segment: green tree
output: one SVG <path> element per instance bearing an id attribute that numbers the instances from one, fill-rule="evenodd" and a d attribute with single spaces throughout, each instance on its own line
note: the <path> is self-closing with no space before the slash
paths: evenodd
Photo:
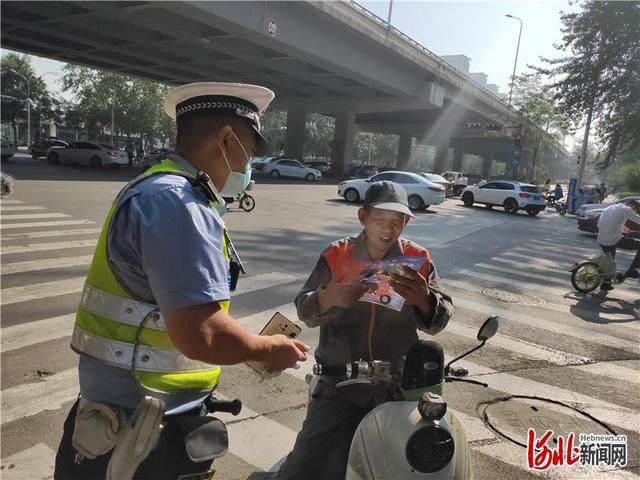
<path id="1" fill-rule="evenodd" d="M 261 121 L 262 133 L 268 141 L 274 155 L 278 154 L 285 143 L 286 126 L 287 116 L 286 111 L 278 110 L 268 110 L 261 116 Z"/>
<path id="2" fill-rule="evenodd" d="M 75 101 L 73 105 L 68 106 L 67 116 L 77 125 L 83 124 L 94 136 L 98 136 L 93 127 L 97 122 L 108 126 L 113 135 L 126 135 L 128 139 L 134 136 L 140 141 L 145 135 L 148 141 L 160 139 L 164 146 L 167 138 L 175 138 L 175 128 L 173 120 L 166 116 L 163 109 L 163 99 L 170 89 L 165 85 L 119 73 L 101 71 L 82 66 L 68 65 L 64 68 L 63 89 L 74 93 Z"/>
<path id="3" fill-rule="evenodd" d="M 605 149 L 599 164 L 602 169 L 609 166 L 615 158 L 615 153 L 628 149 L 636 149 L 640 144 L 640 22 L 640 3 L 636 1 L 625 2 L 588 0 L 581 3 L 582 9 L 579 13 L 562 14 L 563 40 L 555 48 L 566 53 L 562 58 L 554 59 L 541 58 L 547 66 L 536 69 L 541 73 L 558 79 L 552 86 L 555 98 L 563 110 L 578 124 L 586 114 L 587 119 L 585 131 L 587 136 L 592 118 L 596 125 L 596 131 Z"/>
<path id="4" fill-rule="evenodd" d="M 330 157 L 331 153 L 330 143 L 334 136 L 335 119 L 329 116 L 320 114 L 307 114 L 305 133 L 305 155 L 317 159 L 326 159 Z"/>
<path id="5" fill-rule="evenodd" d="M 2 56 L 0 78 L 2 99 L 1 118 L 2 122 L 10 124 L 13 130 L 14 140 L 17 144 L 17 122 L 22 119 L 27 120 L 27 84 L 21 76 L 17 75 L 14 71 L 27 78 L 29 83 L 29 96 L 31 103 L 32 125 L 39 115 L 43 118 L 58 118 L 60 113 L 59 103 L 51 95 L 44 81 L 36 75 L 31 65 L 30 56 L 14 53 L 8 53 Z M 31 131 L 38 131 L 32 127 Z"/>
<path id="6" fill-rule="evenodd" d="M 570 123 L 568 116 L 558 108 L 552 94 L 543 84 L 542 73 L 533 73 L 516 77 L 514 83 L 514 93 L 513 104 L 521 113 L 526 129 L 526 141 L 533 146 L 532 162 L 529 175 L 530 181 L 535 181 L 536 172 L 546 172 L 546 167 L 537 168 L 537 162 L 540 152 L 551 146 L 555 142 L 561 141 L 562 137 L 569 133 Z"/>

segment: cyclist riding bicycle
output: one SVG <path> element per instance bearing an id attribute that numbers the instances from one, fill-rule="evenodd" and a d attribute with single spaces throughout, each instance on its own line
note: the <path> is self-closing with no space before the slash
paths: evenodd
<path id="1" fill-rule="evenodd" d="M 612 205 L 608 207 L 602 212 L 597 225 L 598 229 L 597 242 L 605 253 L 609 253 L 614 259 L 617 248 L 636 252 L 635 258 L 625 273 L 625 278 L 640 278 L 640 273 L 638 270 L 640 267 L 640 241 L 623 235 L 626 230 L 625 223 L 629 220 L 636 224 L 640 225 L 640 202 L 634 199 L 630 199 L 625 202 Z M 613 288 L 609 279 L 601 284 L 601 290 L 612 290 Z"/>

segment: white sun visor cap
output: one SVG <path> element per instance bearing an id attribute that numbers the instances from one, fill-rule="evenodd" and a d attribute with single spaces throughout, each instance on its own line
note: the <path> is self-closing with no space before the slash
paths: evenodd
<path id="1" fill-rule="evenodd" d="M 164 101 L 164 110 L 172 119 L 177 119 L 186 114 L 199 111 L 224 111 L 249 119 L 256 134 L 257 141 L 256 156 L 266 156 L 270 149 L 267 141 L 260 132 L 260 116 L 272 101 L 275 96 L 274 92 L 264 87 L 248 84 L 220 82 L 200 82 L 180 86 L 172 90 L 166 97 Z"/>

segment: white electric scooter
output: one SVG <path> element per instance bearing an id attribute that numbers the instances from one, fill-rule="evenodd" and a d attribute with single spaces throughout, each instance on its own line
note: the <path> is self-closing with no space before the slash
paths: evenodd
<path id="1" fill-rule="evenodd" d="M 496 333 L 499 324 L 497 316 L 486 319 L 476 337 L 482 343 L 451 361 L 445 367 L 442 348 L 437 342 L 424 340 L 417 341 L 408 352 L 400 376 L 391 375 L 391 364 L 385 361 L 355 362 L 345 365 L 314 364 L 314 375 L 344 376 L 348 379 L 337 384 L 335 388 L 346 389 L 356 385 L 382 385 L 390 394 L 376 403 L 376 407 L 360 422 L 351 444 L 346 474 L 346 480 L 409 479 L 456 479 L 465 480 L 473 478 L 466 437 L 461 424 L 447 408 L 447 403 L 441 398 L 444 382 L 457 381 L 472 383 L 487 387 L 485 383 L 462 378 L 468 374 L 467 369 L 451 367 L 452 363 L 479 349 Z"/>

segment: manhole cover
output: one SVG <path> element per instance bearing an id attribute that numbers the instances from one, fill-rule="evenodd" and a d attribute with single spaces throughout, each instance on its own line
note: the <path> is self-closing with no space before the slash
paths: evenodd
<path id="1" fill-rule="evenodd" d="M 533 428 L 539 438 L 548 430 L 553 430 L 553 437 L 549 442 L 556 442 L 559 434 L 567 439 L 569 433 L 574 432 L 576 441 L 581 433 L 606 434 L 615 434 L 599 420 L 563 403 L 541 398 L 518 396 L 514 396 L 504 399 L 500 399 L 481 405 L 481 413 L 484 420 L 492 429 L 504 437 L 519 445 L 526 447 L 528 429 Z"/>
<path id="2" fill-rule="evenodd" d="M 533 306 L 537 306 L 545 304 L 545 300 L 530 295 L 522 294 L 518 294 L 499 289 L 491 288 L 483 288 L 482 293 L 486 296 L 506 303 Z"/>

